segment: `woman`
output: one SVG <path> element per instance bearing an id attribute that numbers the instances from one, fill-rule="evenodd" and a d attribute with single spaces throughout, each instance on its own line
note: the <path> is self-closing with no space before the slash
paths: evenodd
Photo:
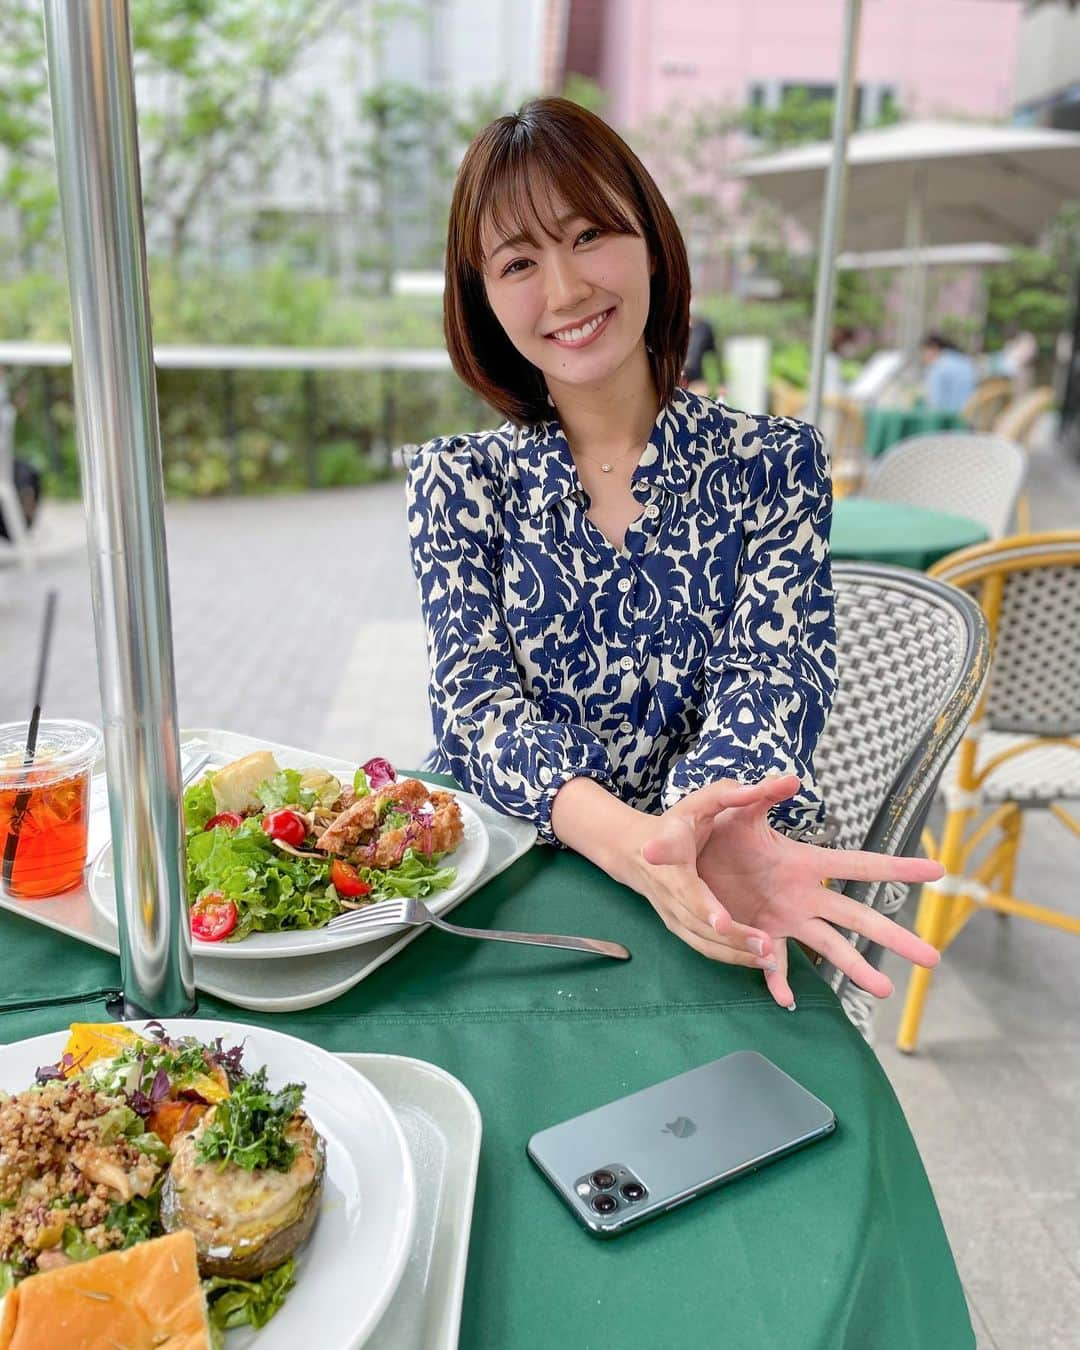
<path id="1" fill-rule="evenodd" d="M 937 963 L 937 951 L 887 919 L 822 887 L 824 877 L 924 881 L 942 874 L 931 861 L 827 851 L 794 838 L 821 821 L 811 759 L 834 693 L 835 651 L 827 539 L 831 507 L 826 458 L 817 432 L 795 421 L 743 415 L 676 387 L 688 345 L 689 277 L 685 249 L 671 212 L 640 161 L 604 122 L 568 101 L 544 98 L 486 127 L 465 154 L 453 194 L 446 261 L 445 331 L 455 372 L 509 420 L 495 431 L 434 440 L 417 453 L 408 482 L 411 547 L 428 637 L 436 767 L 504 812 L 534 821 L 544 840 L 576 850 L 647 899 L 670 930 L 708 958 L 761 969 L 774 1000 L 793 1010 L 785 939 L 795 937 L 883 998 L 892 988 L 833 928 L 853 929 L 923 966 Z"/>

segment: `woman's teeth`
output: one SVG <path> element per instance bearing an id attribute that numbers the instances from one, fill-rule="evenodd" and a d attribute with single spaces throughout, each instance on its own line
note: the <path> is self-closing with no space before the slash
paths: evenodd
<path id="1" fill-rule="evenodd" d="M 607 318 L 610 311 L 606 311 L 583 325 L 556 331 L 551 336 L 559 341 L 570 342 L 578 342 L 593 333 Z"/>

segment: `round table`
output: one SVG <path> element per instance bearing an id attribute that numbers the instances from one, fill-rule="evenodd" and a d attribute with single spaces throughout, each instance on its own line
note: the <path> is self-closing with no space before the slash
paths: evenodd
<path id="1" fill-rule="evenodd" d="M 969 518 L 908 505 L 859 497 L 846 497 L 834 504 L 831 540 L 832 558 L 890 563 L 923 571 L 951 552 L 988 540 L 989 533 L 984 525 Z"/>
<path id="2" fill-rule="evenodd" d="M 865 453 L 868 458 L 877 458 L 899 441 L 918 435 L 968 429 L 968 424 L 959 413 L 936 410 L 925 407 L 906 409 L 870 408 L 864 411 Z"/>

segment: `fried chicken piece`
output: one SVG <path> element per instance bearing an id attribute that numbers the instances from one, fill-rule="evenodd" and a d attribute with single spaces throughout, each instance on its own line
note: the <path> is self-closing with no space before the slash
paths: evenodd
<path id="1" fill-rule="evenodd" d="M 461 843 L 464 833 L 461 813 L 453 794 L 438 790 L 431 792 L 418 779 L 405 779 L 387 785 L 371 795 L 359 799 L 337 816 L 317 838 L 315 846 L 319 851 L 351 857 L 366 866 L 389 867 L 399 862 L 410 843 L 426 854 L 451 852 Z M 390 804 L 413 813 L 420 808 L 430 808 L 430 816 L 400 828 L 391 829 L 376 837 L 380 819 Z"/>

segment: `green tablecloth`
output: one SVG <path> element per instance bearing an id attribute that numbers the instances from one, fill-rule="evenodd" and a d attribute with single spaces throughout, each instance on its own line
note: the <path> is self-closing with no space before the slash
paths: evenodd
<path id="1" fill-rule="evenodd" d="M 959 413 L 938 411 L 933 409 L 916 407 L 911 409 L 896 409 L 870 408 L 864 412 L 865 438 L 865 454 L 871 458 L 876 458 L 898 442 L 909 437 L 937 432 L 966 429 L 968 424 Z"/>
<path id="2" fill-rule="evenodd" d="M 968 518 L 906 505 L 849 495 L 834 503 L 830 551 L 833 558 L 882 562 L 923 570 L 954 551 L 986 540 L 989 534 L 983 525 Z"/>
<path id="3" fill-rule="evenodd" d="M 471 1088 L 483 1113 L 484 1131 L 461 1339 L 467 1350 L 650 1350 L 678 1346 L 686 1350 L 952 1350 L 975 1345 L 966 1305 L 935 1203 L 907 1124 L 879 1063 L 799 951 L 792 951 L 795 1014 L 774 1006 L 755 973 L 709 963 L 666 932 L 644 901 L 611 882 L 579 856 L 538 847 L 460 907 L 455 916 L 473 925 L 586 933 L 624 941 L 635 955 L 626 965 L 539 949 L 465 941 L 430 931 L 344 997 L 308 1012 L 270 1017 L 203 1000 L 199 1012 L 273 1026 L 336 1051 L 379 1051 L 417 1056 L 443 1066 Z M 763 1052 L 833 1107 L 840 1123 L 834 1136 L 614 1241 L 598 1241 L 582 1231 L 524 1155 L 532 1131 L 744 1046 Z M 0 1036 L 4 1042 L 105 1016 L 99 991 L 116 984 L 119 963 L 108 955 L 0 912 Z M 14 999 L 52 997 L 59 1001 L 37 1010 L 10 1010 Z"/>

